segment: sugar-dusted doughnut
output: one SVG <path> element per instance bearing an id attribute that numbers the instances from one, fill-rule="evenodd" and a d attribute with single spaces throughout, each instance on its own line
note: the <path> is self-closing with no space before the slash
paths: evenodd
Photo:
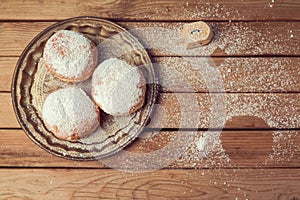
<path id="1" fill-rule="evenodd" d="M 52 93 L 47 96 L 43 105 L 42 111 L 42 115 L 44 123 L 48 130 L 52 132 L 57 137 L 61 139 L 68 140 L 78 140 L 78 139 L 88 135 L 96 129 L 99 124 L 99 117 L 100 119 L 99 108 L 95 104 L 87 95 L 84 91 L 78 88 L 74 87 L 68 87 L 70 88 L 60 89 Z"/>
<path id="2" fill-rule="evenodd" d="M 87 38 L 83 35 L 79 33 L 73 31 L 65 30 L 60 30 L 50 37 L 46 43 L 44 49 L 43 56 L 47 69 L 56 77 L 64 81 L 71 82 L 77 82 L 85 80 L 89 78 L 97 65 L 98 59 L 98 51 L 94 43 Z"/>
<path id="3" fill-rule="evenodd" d="M 130 114 L 136 111 L 141 108 L 144 103 L 145 96 L 146 90 L 146 83 L 145 78 L 141 70 L 137 66 L 132 66 L 126 62 L 116 58 L 110 58 L 101 63 L 95 70 L 92 77 L 92 96 L 97 105 L 105 112 L 111 115 L 116 116 Z"/>

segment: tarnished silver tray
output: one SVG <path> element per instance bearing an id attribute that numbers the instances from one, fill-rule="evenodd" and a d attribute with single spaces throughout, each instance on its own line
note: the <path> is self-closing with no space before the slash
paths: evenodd
<path id="1" fill-rule="evenodd" d="M 148 119 L 154 103 L 156 94 L 155 77 L 154 71 L 149 56 L 146 51 L 136 38 L 124 29 L 116 24 L 109 21 L 91 17 L 79 17 L 70 19 L 54 24 L 43 31 L 33 39 L 23 52 L 16 66 L 12 82 L 12 97 L 14 109 L 18 120 L 21 126 L 32 141 L 50 153 L 66 158 L 78 160 L 89 160 L 98 159 L 116 152 L 124 147 L 134 140 L 142 130 Z M 78 141 L 67 141 L 56 138 L 51 132 L 46 129 L 41 116 L 41 109 L 46 96 L 50 93 L 58 89 L 73 86 L 80 87 L 90 94 L 90 79 L 80 83 L 67 83 L 55 78 L 46 70 L 42 57 L 44 46 L 49 37 L 57 31 L 63 29 L 76 31 L 83 34 L 94 42 L 98 46 L 99 52 L 99 62 L 111 57 L 117 57 L 126 61 L 131 64 L 141 68 L 147 81 L 147 86 L 146 97 L 144 105 L 140 110 L 128 116 L 118 117 L 113 117 L 102 112 L 99 128 L 91 135 Z"/>

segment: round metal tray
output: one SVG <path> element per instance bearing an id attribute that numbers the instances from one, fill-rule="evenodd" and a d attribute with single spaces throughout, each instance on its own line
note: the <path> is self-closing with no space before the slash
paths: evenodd
<path id="1" fill-rule="evenodd" d="M 78 160 L 91 160 L 101 158 L 114 153 L 121 149 L 133 141 L 142 130 L 148 119 L 154 103 L 156 94 L 155 75 L 149 56 L 146 51 L 136 38 L 124 29 L 116 24 L 109 21 L 91 17 L 80 17 L 70 19 L 54 24 L 43 31 L 33 39 L 23 52 L 16 66 L 12 82 L 12 97 L 14 109 L 19 123 L 31 140 L 44 149 L 53 154 L 66 158 Z M 80 83 L 66 83 L 52 76 L 45 67 L 42 57 L 44 45 L 51 35 L 57 31 L 63 29 L 76 31 L 83 34 L 94 42 L 97 46 L 99 50 L 99 63 L 111 57 L 117 57 L 126 61 L 130 64 L 141 68 L 147 81 L 147 85 L 146 98 L 143 107 L 136 112 L 128 116 L 116 117 L 108 115 L 101 111 L 100 127 L 93 133 L 89 136 L 78 141 L 67 141 L 56 138 L 45 126 L 41 114 L 41 109 L 44 101 L 48 94 L 58 89 L 73 86 L 80 87 L 90 95 L 90 79 Z"/>

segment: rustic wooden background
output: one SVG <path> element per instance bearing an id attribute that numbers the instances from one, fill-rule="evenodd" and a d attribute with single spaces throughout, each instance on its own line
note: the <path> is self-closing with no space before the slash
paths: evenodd
<path id="1" fill-rule="evenodd" d="M 300 199 L 300 56 L 300 0 L 258 0 L 254 1 L 236 0 L 222 2 L 207 0 L 198 1 L 162 0 L 158 1 L 130 0 L 55 0 L 51 1 L 37 0 L 1 0 L 0 7 L 0 199 L 170 199 Z M 222 76 L 228 102 L 226 126 L 221 133 L 222 153 L 217 150 L 204 159 L 197 159 L 194 152 L 160 170 L 146 173 L 128 173 L 110 169 L 99 161 L 79 162 L 55 157 L 36 146 L 24 133 L 17 122 L 13 111 L 10 94 L 12 74 L 19 56 L 27 44 L 41 31 L 57 21 L 78 16 L 96 16 L 113 21 L 128 29 L 143 27 L 164 27 L 174 29 L 180 29 L 184 23 L 200 20 L 206 21 L 214 28 L 215 38 L 205 51 L 196 51 L 194 56 L 205 56 L 209 50 L 213 50 L 210 54 Z M 155 109 L 146 133 L 142 133 L 148 136 L 139 138 L 125 149 L 131 152 L 150 152 L 168 144 L 181 127 L 180 122 L 182 114 L 176 95 L 188 98 L 190 94 L 196 97 L 201 115 L 199 126 L 191 126 L 187 123 L 184 129 L 180 129 L 180 134 L 188 134 L 191 129 L 201 134 L 208 127 L 207 118 L 210 114 L 209 109 L 209 94 L 204 81 L 193 71 L 188 69 L 182 56 L 192 55 L 171 55 L 159 50 L 149 50 L 150 55 L 154 62 L 162 64 L 156 70 L 160 83 L 158 102 L 169 113 L 168 118 Z M 184 81 L 171 72 L 175 70 L 186 76 L 195 94 L 183 87 Z M 187 108 L 188 116 L 194 116 L 197 111 Z M 142 43 L 147 43 L 147 38 L 136 34 Z M 118 155 L 112 158 L 119 162 Z"/>

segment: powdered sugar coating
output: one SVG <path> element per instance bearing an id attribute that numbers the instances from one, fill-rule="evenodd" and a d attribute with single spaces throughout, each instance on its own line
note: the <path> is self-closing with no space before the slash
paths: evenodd
<path id="1" fill-rule="evenodd" d="M 145 79 L 140 69 L 137 67 L 132 66 L 125 62 L 116 58 L 111 58 L 106 60 L 99 65 L 94 72 L 92 80 L 92 94 L 95 101 L 97 105 L 99 105 L 102 110 L 107 113 L 114 116 L 121 115 L 129 114 L 134 112 L 142 106 L 144 102 L 146 86 L 145 85 Z"/>
<path id="2" fill-rule="evenodd" d="M 60 30 L 53 35 L 46 43 L 44 49 L 44 55 L 43 55 L 47 68 L 51 71 L 53 75 L 65 81 L 69 81 L 76 82 L 84 80 L 88 78 L 92 73 L 97 64 L 97 50 L 95 46 L 91 41 L 81 34 L 73 31 L 65 30 Z"/>
<path id="3" fill-rule="evenodd" d="M 59 138 L 67 140 L 76 140 L 93 132 L 97 127 L 99 123 L 99 110 L 92 100 L 88 97 L 84 91 L 78 88 L 72 87 L 68 87 L 70 88 L 61 89 L 54 92 L 49 95 L 45 100 L 42 110 L 42 114 L 46 127 L 52 132 Z"/>

